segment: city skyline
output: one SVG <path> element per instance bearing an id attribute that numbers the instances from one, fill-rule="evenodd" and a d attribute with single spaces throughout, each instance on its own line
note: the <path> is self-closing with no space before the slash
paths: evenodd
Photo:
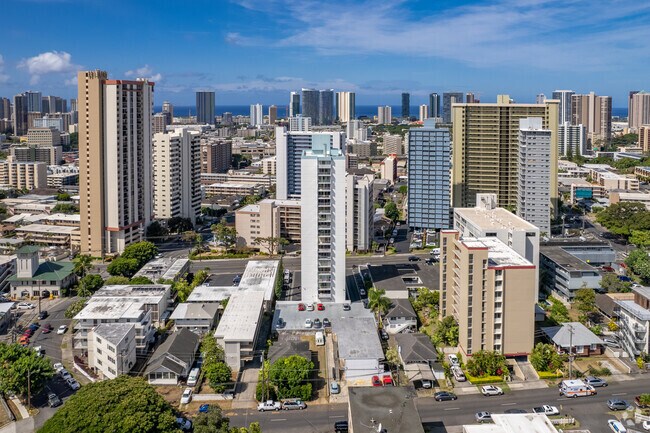
<path id="1" fill-rule="evenodd" d="M 7 43 L 0 49 L 0 95 L 11 96 L 32 89 L 69 98 L 76 94 L 76 70 L 103 69 L 118 78 L 146 77 L 156 82 L 155 96 L 157 104 L 167 99 L 178 105 L 192 105 L 195 90 L 215 90 L 217 105 L 289 103 L 288 92 L 310 87 L 356 92 L 358 105 L 398 104 L 401 92 L 410 92 L 414 105 L 426 103 L 430 92 L 473 92 L 483 102 L 494 102 L 498 93 L 508 92 L 517 102 L 533 102 L 537 93 L 551 94 L 555 89 L 570 88 L 579 93 L 595 92 L 613 97 L 613 107 L 625 107 L 629 90 L 644 89 L 645 52 L 650 48 L 650 30 L 645 24 L 650 14 L 650 6 L 621 1 L 614 7 L 600 8 L 588 2 L 524 2 L 501 1 L 488 5 L 475 2 L 431 6 L 425 2 L 398 2 L 370 8 L 366 1 L 347 6 L 337 2 L 296 4 L 280 0 L 257 5 L 247 1 L 198 1 L 182 7 L 161 4 L 154 8 L 146 1 L 129 2 L 130 15 L 119 13 L 121 0 L 111 6 L 95 0 L 8 0 L 2 11 L 6 18 Z M 79 32 L 69 32 L 65 26 L 50 26 L 51 31 L 26 35 L 20 20 L 27 13 L 35 26 L 93 16 L 93 20 L 78 20 Z M 600 56 L 586 56 L 576 61 L 576 53 L 599 52 Z M 609 81 L 612 72 L 624 69 L 625 75 Z M 434 40 L 430 45 L 409 44 L 414 40 Z M 99 51 L 92 46 L 99 40 L 108 40 Z M 452 31 L 459 26 L 472 30 L 464 34 Z M 91 38 L 78 38 L 79 33 L 96 35 Z M 116 19 L 122 31 L 114 32 Z M 296 56 L 296 49 L 309 55 Z"/>

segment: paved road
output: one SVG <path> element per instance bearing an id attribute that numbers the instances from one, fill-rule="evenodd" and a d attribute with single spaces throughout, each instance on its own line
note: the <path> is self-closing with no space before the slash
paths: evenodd
<path id="1" fill-rule="evenodd" d="M 523 409 L 531 412 L 533 407 L 545 404 L 557 406 L 561 413 L 576 417 L 583 428 L 589 429 L 594 433 L 607 432 L 606 421 L 617 416 L 621 417 L 624 412 L 610 413 L 605 404 L 606 400 L 612 398 L 622 398 L 631 402 L 634 396 L 650 389 L 650 377 L 637 380 L 614 383 L 606 388 L 598 388 L 598 396 L 569 399 L 559 396 L 557 390 L 552 388 L 529 391 L 524 390 L 509 392 L 502 396 L 494 397 L 484 397 L 480 395 L 472 395 L 460 396 L 457 401 L 436 402 L 431 398 L 419 398 L 416 403 L 423 423 L 436 428 L 436 432 L 446 432 L 448 427 L 475 423 L 475 412 L 484 411 L 499 413 L 512 408 Z M 335 421 L 347 419 L 348 404 L 316 405 L 309 407 L 304 411 L 258 413 L 254 410 L 240 410 L 227 412 L 233 426 L 243 426 L 255 421 L 259 421 L 264 432 L 283 432 L 287 433 L 310 432 L 331 432 Z"/>

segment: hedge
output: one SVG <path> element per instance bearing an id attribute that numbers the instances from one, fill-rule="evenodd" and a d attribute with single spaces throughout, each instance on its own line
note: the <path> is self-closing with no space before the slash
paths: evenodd
<path id="1" fill-rule="evenodd" d="M 541 371 L 543 372 L 537 372 L 538 375 L 540 379 L 555 379 L 562 378 L 564 374 L 560 373 L 552 372 L 547 372 Z"/>
<path id="2" fill-rule="evenodd" d="M 503 377 L 501 376 L 493 376 L 473 377 L 466 373 L 467 378 L 472 384 L 477 385 L 481 384 L 500 383 L 504 382 Z"/>

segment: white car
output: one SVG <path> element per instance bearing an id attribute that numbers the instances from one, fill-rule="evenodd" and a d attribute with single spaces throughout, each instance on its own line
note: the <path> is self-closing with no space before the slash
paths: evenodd
<path id="1" fill-rule="evenodd" d="M 68 371 L 64 369 L 63 369 L 59 371 L 59 374 L 64 381 L 68 381 L 67 380 L 72 378 L 72 377 Z"/>
<path id="2" fill-rule="evenodd" d="M 59 373 L 60 371 L 65 369 L 62 363 L 55 363 L 53 366 L 55 372 Z"/>
<path id="3" fill-rule="evenodd" d="M 451 366 L 460 366 L 460 364 L 459 360 L 457 356 L 453 354 L 449 354 L 448 357 Z"/>
<path id="4" fill-rule="evenodd" d="M 308 311 L 314 311 L 315 308 L 313 303 L 310 303 L 306 305 L 307 312 Z"/>
<path id="5" fill-rule="evenodd" d="M 481 386 L 481 391 L 484 396 L 486 396 L 503 395 L 503 391 L 500 387 L 492 385 Z"/>
<path id="6" fill-rule="evenodd" d="M 45 350 L 41 347 L 43 346 L 37 346 L 33 347 L 33 349 L 37 354 L 38 357 L 42 357 L 45 352 Z"/>
<path id="7" fill-rule="evenodd" d="M 57 334 L 60 335 L 62 335 L 66 333 L 67 329 L 67 325 L 61 325 L 57 330 Z"/>
<path id="8" fill-rule="evenodd" d="M 17 304 L 17 308 L 20 309 L 28 310 L 29 309 L 34 309 L 35 307 L 35 305 L 31 303 L 25 302 L 21 302 Z"/>
<path id="9" fill-rule="evenodd" d="M 79 389 L 80 387 L 80 385 L 76 379 L 72 378 L 70 378 L 66 380 L 67 384 L 71 389 L 75 391 Z"/>
<path id="10" fill-rule="evenodd" d="M 190 388 L 186 388 L 183 393 L 181 397 L 180 402 L 182 404 L 187 404 L 191 402 L 192 398 L 192 389 Z"/>
<path id="11" fill-rule="evenodd" d="M 282 406 L 280 402 L 275 402 L 272 400 L 267 400 L 267 401 L 259 403 L 257 409 L 257 410 L 261 412 L 270 411 L 278 411 L 282 409 Z"/>
<path id="12" fill-rule="evenodd" d="M 650 430 L 650 421 L 645 421 L 642 423 L 642 427 L 646 430 Z"/>
<path id="13" fill-rule="evenodd" d="M 310 319 L 306 319 L 304 324 L 305 328 L 312 328 L 313 324 L 312 320 Z"/>
<path id="14" fill-rule="evenodd" d="M 616 433 L 627 433 L 627 430 L 625 426 L 619 421 L 614 419 L 611 419 L 607 421 L 607 422 L 611 430 Z"/>
<path id="15" fill-rule="evenodd" d="M 555 415 L 559 415 L 559 411 L 557 407 L 548 405 L 544 405 L 542 406 L 533 408 L 533 412 L 536 413 L 543 413 L 549 416 Z"/>

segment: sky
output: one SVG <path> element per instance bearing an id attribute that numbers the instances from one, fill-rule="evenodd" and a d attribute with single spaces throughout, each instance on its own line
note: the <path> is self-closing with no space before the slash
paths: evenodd
<path id="1" fill-rule="evenodd" d="M 3 39 L 0 45 L 0 96 L 10 96 L 26 90 L 39 90 L 46 94 L 67 97 L 76 96 L 76 70 L 104 69 L 112 79 L 146 77 L 155 81 L 156 106 L 166 99 L 177 105 L 195 105 L 195 90 L 215 90 L 218 105 L 288 104 L 290 91 L 310 87 L 356 92 L 356 105 L 400 104 L 400 92 L 411 92 L 411 105 L 426 103 L 428 93 L 451 91 L 474 92 L 483 102 L 495 102 L 497 94 L 508 94 L 519 102 L 533 102 L 538 92 L 550 96 L 554 89 L 567 89 L 613 96 L 613 107 L 626 107 L 628 90 L 650 90 L 650 2 L 634 0 L 500 0 L 490 1 L 450 0 L 352 0 L 0 0 Z"/>

